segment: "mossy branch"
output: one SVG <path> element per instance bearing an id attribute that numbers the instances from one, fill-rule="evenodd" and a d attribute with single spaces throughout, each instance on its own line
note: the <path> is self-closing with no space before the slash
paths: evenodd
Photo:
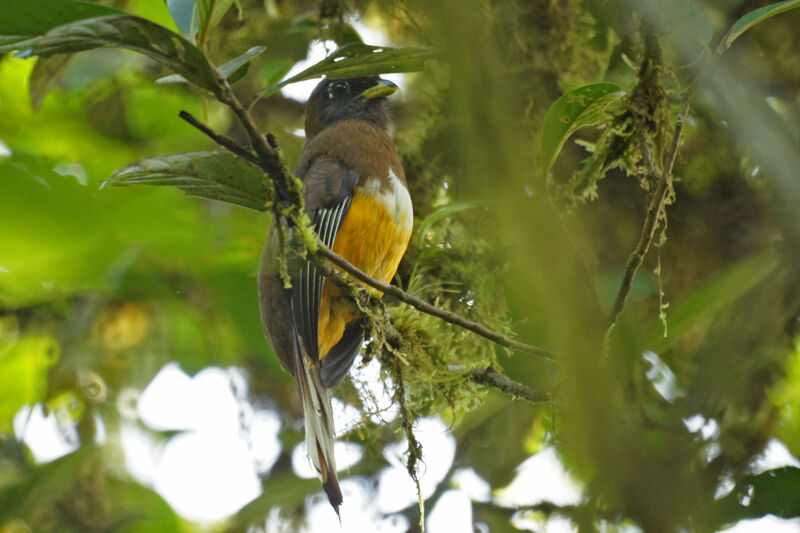
<path id="1" fill-rule="evenodd" d="M 291 219 L 302 211 L 303 200 L 301 191 L 296 184 L 297 180 L 287 171 L 274 138 L 270 135 L 264 137 L 258 130 L 249 112 L 238 101 L 227 83 L 221 102 L 232 109 L 247 132 L 250 143 L 256 155 L 235 144 L 232 140 L 217 134 L 186 112 L 181 112 L 180 116 L 224 148 L 243 158 L 263 171 L 273 182 L 278 195 L 277 202 L 288 207 L 287 216 Z M 312 261 L 320 267 L 324 266 L 321 261 L 328 260 L 361 282 L 423 312 L 470 331 L 504 347 L 554 360 L 558 354 L 554 351 L 517 341 L 487 327 L 457 314 L 437 307 L 394 286 L 373 278 L 328 248 L 317 237 L 315 246 L 308 246 Z M 322 269 L 326 276 L 330 278 L 331 270 Z M 273 209 L 276 213 L 281 210 Z"/>
<path id="2" fill-rule="evenodd" d="M 337 254 L 320 242 L 316 254 L 328 260 L 360 281 L 415 308 L 420 311 L 472 332 L 502 346 L 550 359 L 555 359 L 557 355 L 554 351 L 519 342 L 457 314 L 434 306 L 423 300 L 404 291 L 396 286 L 374 279 L 341 256 Z"/>
<path id="3" fill-rule="evenodd" d="M 494 388 L 517 398 L 523 399 L 535 404 L 552 402 L 553 398 L 551 393 L 547 391 L 537 391 L 510 379 L 502 373 L 491 367 L 478 370 L 473 370 L 469 373 L 470 379 L 476 383 Z"/>
<path id="4" fill-rule="evenodd" d="M 643 131 L 639 131 L 640 152 L 648 175 L 648 182 L 657 182 L 657 187 L 652 193 L 638 242 L 625 264 L 625 271 L 608 320 L 609 324 L 608 331 L 611 331 L 624 307 L 638 270 L 641 266 L 653 242 L 660 223 L 665 217 L 665 210 L 672 187 L 672 171 L 680 147 L 684 125 L 688 116 L 691 98 L 697 83 L 693 83 L 685 90 L 680 109 L 676 117 L 670 146 L 665 150 L 659 134 L 655 148 L 658 161 L 655 161 Z M 649 24 L 643 24 L 642 30 L 644 39 L 645 55 L 639 71 L 639 87 L 652 82 L 658 76 L 662 59 L 661 50 L 655 32 Z"/>
<path id="5" fill-rule="evenodd" d="M 493 367 L 488 367 L 484 369 L 470 371 L 466 375 L 470 380 L 478 384 L 498 390 L 515 398 L 522 399 L 534 404 L 549 403 L 553 401 L 553 396 L 550 392 L 538 391 L 520 383 L 512 380 Z M 388 316 L 381 300 L 374 298 L 361 286 L 328 264 L 322 264 L 320 268 L 326 277 L 356 301 L 359 308 L 365 309 L 371 306 L 378 311 L 372 316 L 383 317 Z M 382 324 L 383 334 L 389 343 L 399 341 L 399 333 L 389 324 Z M 354 268 L 354 266 L 336 254 L 330 253 L 341 259 L 344 265 Z"/>
<path id="6" fill-rule="evenodd" d="M 396 388 L 392 399 L 398 407 L 402 425 L 408 441 L 408 453 L 406 467 L 408 474 L 415 483 L 418 499 L 418 505 L 420 514 L 419 525 L 421 532 L 425 532 L 425 507 L 417 470 L 417 463 L 423 461 L 422 448 L 413 431 L 413 421 L 406 404 L 405 386 L 400 357 L 392 357 L 387 361 L 383 362 L 389 367 Z"/>
<path id="7" fill-rule="evenodd" d="M 557 355 L 555 352 L 516 341 L 456 314 L 436 307 L 415 296 L 411 295 L 397 287 L 372 278 L 348 261 L 325 246 L 321 241 L 317 240 L 316 249 L 312 251 L 312 258 L 317 258 L 317 264 L 326 278 L 343 290 L 356 301 L 360 308 L 365 309 L 372 307 L 376 312 L 373 316 L 387 316 L 381 300 L 371 297 L 370 293 L 360 285 L 353 281 L 354 278 L 421 311 L 473 332 L 503 346 L 553 359 Z M 470 372 L 468 378 L 477 383 L 534 403 L 552 400 L 549 394 L 534 390 L 510 379 L 495 369 L 489 368 Z M 187 112 L 183 110 L 179 115 L 190 124 L 205 134 L 221 146 L 266 172 L 259 159 L 227 137 L 218 134 Z M 384 331 L 391 339 L 398 335 L 394 329 L 383 325 Z M 338 270 L 331 267 L 328 261 L 349 274 L 352 278 L 344 275 Z"/>
<path id="8" fill-rule="evenodd" d="M 693 85 L 684 94 L 683 100 L 676 119 L 671 143 L 668 152 L 666 152 L 661 172 L 656 169 L 646 142 L 642 141 L 642 154 L 648 167 L 648 171 L 654 174 L 658 179 L 658 185 L 651 198 L 638 243 L 626 262 L 625 273 L 611 312 L 609 322 L 609 329 L 613 327 L 624 307 L 627 297 L 631 290 L 635 276 L 650 248 L 653 242 L 659 222 L 663 216 L 667 197 L 672 185 L 672 172 L 680 145 L 684 125 L 688 116 L 691 97 L 694 91 Z"/>
<path id="9" fill-rule="evenodd" d="M 684 127 L 690 108 L 691 99 L 698 85 L 711 71 L 712 60 L 716 60 L 728 49 L 720 45 L 707 61 L 703 62 L 693 80 L 684 92 L 680 109 L 676 117 L 671 142 L 661 162 L 661 170 L 659 171 L 645 139 L 640 137 L 641 154 L 651 178 L 658 181 L 658 185 L 652 196 L 637 245 L 626 262 L 625 273 L 610 314 L 608 332 L 612 329 L 624 307 L 636 274 L 652 244 L 658 224 L 664 214 L 667 196 L 672 187 L 672 173 L 680 147 Z M 643 26 L 645 50 L 645 58 L 639 73 L 640 79 L 651 74 L 661 60 L 661 54 L 656 36 L 649 24 Z M 704 53 L 701 60 L 709 55 Z"/>
<path id="10" fill-rule="evenodd" d="M 672 173 L 679 150 L 685 123 L 688 117 L 691 99 L 696 88 L 710 71 L 710 63 L 706 62 L 684 93 L 680 109 L 676 117 L 671 143 L 661 162 L 661 172 L 657 168 L 645 139 L 641 138 L 641 152 L 651 177 L 658 178 L 658 186 L 651 199 L 638 243 L 626 262 L 625 273 L 609 318 L 609 331 L 612 329 L 624 307 L 627 297 L 630 293 L 637 270 L 641 265 L 654 239 L 656 230 L 663 215 L 667 196 L 672 186 Z M 646 66 L 651 66 L 656 61 L 661 60 L 657 42 L 650 27 L 645 25 L 645 39 L 646 57 L 640 72 L 640 78 L 647 73 Z M 718 59 L 726 49 L 721 44 L 711 58 Z"/>

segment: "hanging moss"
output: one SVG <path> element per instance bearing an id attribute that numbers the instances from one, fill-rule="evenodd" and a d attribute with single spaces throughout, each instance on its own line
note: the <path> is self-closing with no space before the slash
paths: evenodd
<path id="1" fill-rule="evenodd" d="M 618 169 L 637 180 L 643 189 L 650 191 L 656 178 L 643 159 L 641 142 L 646 144 L 651 154 L 657 172 L 661 172 L 667 145 L 673 128 L 667 95 L 661 80 L 667 72 L 662 63 L 661 53 L 656 37 L 644 29 L 645 49 L 636 84 L 626 97 L 608 109 L 608 117 L 597 126 L 601 133 L 595 142 L 578 141 L 591 155 L 582 162 L 581 168 L 573 173 L 567 183 L 557 186 L 558 197 L 567 206 L 597 200 L 597 185 L 611 170 Z"/>

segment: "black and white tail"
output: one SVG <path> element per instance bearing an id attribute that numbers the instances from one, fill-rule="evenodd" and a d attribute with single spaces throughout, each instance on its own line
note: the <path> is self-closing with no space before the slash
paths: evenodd
<path id="1" fill-rule="evenodd" d="M 296 379 L 304 409 L 305 429 L 305 437 L 308 455 L 322 480 L 323 487 L 332 506 L 338 515 L 343 498 L 336 473 L 336 466 L 334 454 L 334 426 L 330 390 L 323 385 L 319 366 L 312 368 L 298 350 L 296 360 Z"/>

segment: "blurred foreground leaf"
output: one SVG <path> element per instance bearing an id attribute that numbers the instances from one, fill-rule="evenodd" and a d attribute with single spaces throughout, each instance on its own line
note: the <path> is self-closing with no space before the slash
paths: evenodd
<path id="1" fill-rule="evenodd" d="M 206 257 L 216 229 L 223 227 L 237 234 L 251 228 L 253 213 L 240 212 L 245 226 L 226 225 L 208 216 L 202 204 L 153 187 L 132 195 L 116 189 L 98 191 L 96 187 L 83 185 L 73 176 L 59 174 L 53 171 L 54 161 L 16 149 L 11 157 L 0 160 L 2 191 L 0 195 L 0 227 L 15 227 L 14 231 L 0 231 L 0 309 L 13 309 L 38 303 L 55 302 L 79 293 L 104 292 L 117 285 L 119 278 L 140 254 L 146 254 L 151 270 L 155 264 L 188 272 L 204 271 L 208 264 Z"/>
<path id="2" fill-rule="evenodd" d="M 553 165 L 564 144 L 573 133 L 582 127 L 592 125 L 602 120 L 606 113 L 606 108 L 625 94 L 620 87 L 612 83 L 602 82 L 582 86 L 566 93 L 553 103 L 547 112 L 544 119 L 540 152 L 540 159 L 543 171 L 545 175 Z"/>
<path id="3" fill-rule="evenodd" d="M 11 432 L 11 423 L 16 412 L 25 405 L 33 404 L 43 399 L 46 391 L 48 370 L 59 358 L 59 345 L 52 337 L 46 336 L 32 335 L 12 340 L 7 343 L 0 340 L 0 434 Z"/>
<path id="4" fill-rule="evenodd" d="M 435 49 L 427 47 L 415 48 L 396 48 L 373 46 L 355 42 L 341 47 L 319 62 L 294 76 L 279 83 L 261 90 L 258 95 L 266 96 L 275 92 L 288 84 L 320 77 L 324 75 L 335 78 L 345 78 L 375 75 L 386 73 L 411 72 L 422 70 L 426 61 L 439 58 L 439 54 Z"/>
<path id="5" fill-rule="evenodd" d="M 162 26 L 138 17 L 124 15 L 101 17 L 78 21 L 60 26 L 39 37 L 0 46 L 0 52 L 20 50 L 20 57 L 26 57 L 32 55 L 47 57 L 57 54 L 73 53 L 102 47 L 113 46 L 127 48 L 148 56 L 164 65 L 198 86 L 218 95 L 222 89 L 216 74 L 203 53 L 187 40 Z"/>
<path id="6" fill-rule="evenodd" d="M 453 431 L 458 443 L 457 452 L 459 458 L 463 457 L 479 476 L 485 480 L 494 488 L 506 487 L 516 475 L 516 467 L 531 455 L 526 446 L 526 436 L 530 434 L 539 412 L 538 408 L 523 402 L 515 403 L 511 409 L 508 403 L 497 394 L 493 394 L 478 408 L 468 413 Z M 505 436 L 498 441 L 493 436 L 501 433 Z"/>
<path id="7" fill-rule="evenodd" d="M 742 519 L 757 518 L 771 514 L 783 518 L 794 518 L 800 516 L 800 468 L 792 467 L 783 467 L 758 474 L 747 476 L 740 480 L 729 494 L 716 503 L 719 525 L 732 523 Z"/>
<path id="8" fill-rule="evenodd" d="M 271 476 L 268 481 L 264 484 L 263 491 L 259 496 L 244 506 L 233 516 L 229 519 L 225 531 L 230 533 L 247 530 L 248 526 L 262 521 L 269 514 L 269 510 L 275 507 L 289 507 L 301 505 L 306 499 L 308 495 L 319 490 L 319 484 L 316 479 L 302 479 L 292 473 Z"/>
<path id="9" fill-rule="evenodd" d="M 777 2 L 754 10 L 739 18 L 730 29 L 720 43 L 717 52 L 720 53 L 730 47 L 733 42 L 742 34 L 753 26 L 773 16 L 795 8 L 800 7 L 800 0 L 785 0 L 787 1 Z"/>
<path id="10" fill-rule="evenodd" d="M 138 184 L 175 186 L 190 195 L 226 202 L 261 211 L 265 210 L 268 197 L 262 178 L 262 173 L 239 158 L 226 152 L 195 152 L 167 155 L 138 161 L 115 172 L 107 181 L 116 185 L 129 185 Z"/>
<path id="11" fill-rule="evenodd" d="M 273 85 L 279 83 L 281 79 L 291 70 L 293 63 L 286 59 L 274 59 L 261 68 L 261 73 L 262 83 Z"/>

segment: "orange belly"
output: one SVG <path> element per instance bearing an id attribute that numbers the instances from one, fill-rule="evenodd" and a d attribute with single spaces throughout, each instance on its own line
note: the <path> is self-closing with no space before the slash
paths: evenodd
<path id="1" fill-rule="evenodd" d="M 338 231 L 334 242 L 333 251 L 345 258 L 360 269 L 374 278 L 387 282 L 391 280 L 407 247 L 411 234 L 411 221 L 402 220 L 398 222 L 375 197 L 356 191 L 347 214 Z M 347 324 L 355 320 L 358 316 L 353 303 L 341 293 L 339 289 L 326 280 L 324 284 L 320 307 L 318 337 L 320 358 L 324 358 L 332 347 L 341 339 Z"/>

